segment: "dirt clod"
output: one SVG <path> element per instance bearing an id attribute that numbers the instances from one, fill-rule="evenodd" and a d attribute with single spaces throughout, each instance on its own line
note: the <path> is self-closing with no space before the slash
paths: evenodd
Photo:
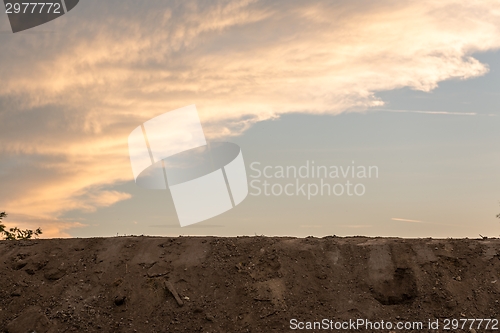
<path id="1" fill-rule="evenodd" d="M 63 277 L 64 277 L 66 273 L 65 270 L 55 268 L 47 270 L 44 274 L 45 278 L 49 280 L 58 280 Z"/>
<path id="2" fill-rule="evenodd" d="M 126 300 L 126 296 L 124 295 L 118 294 L 120 295 L 115 296 L 114 300 L 114 304 L 118 306 L 120 306 L 124 304 Z"/>

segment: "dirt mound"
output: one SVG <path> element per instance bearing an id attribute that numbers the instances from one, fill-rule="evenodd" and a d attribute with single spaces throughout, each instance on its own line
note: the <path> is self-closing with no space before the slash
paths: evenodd
<path id="1" fill-rule="evenodd" d="M 288 238 L 242 237 L 235 238 L 195 237 L 166 238 L 154 237 L 115 237 L 117 238 L 60 239 L 0 242 L 0 331 L 10 333 L 85 332 L 289 332 L 319 322 L 325 325 L 360 320 L 381 321 L 393 323 L 419 321 L 426 325 L 437 319 L 442 331 L 445 319 L 498 318 L 500 310 L 500 239 L 467 240 L 455 240 L 376 238 Z M 362 327 L 349 326 L 342 331 L 385 331 Z"/>

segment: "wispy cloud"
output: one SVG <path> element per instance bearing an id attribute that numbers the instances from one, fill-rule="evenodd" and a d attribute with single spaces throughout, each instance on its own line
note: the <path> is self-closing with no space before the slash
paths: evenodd
<path id="1" fill-rule="evenodd" d="M 455 226 L 451 224 L 438 223 L 434 222 L 429 222 L 425 221 L 408 219 L 396 218 L 391 218 L 391 220 L 396 221 L 412 223 L 431 224 L 435 225 L 448 226 Z"/>
<path id="2" fill-rule="evenodd" d="M 147 4 L 133 0 L 89 1 L 80 4 L 73 12 L 51 23 L 52 34 L 1 34 L 0 70 L 2 81 L 0 88 L 0 137 L 1 181 L 10 191 L 0 193 L 0 204 L 14 213 L 56 218 L 66 211 L 76 209 L 90 210 L 129 198 L 125 193 L 102 192 L 105 186 L 132 179 L 126 143 L 131 130 L 149 118 L 184 105 L 197 104 L 207 137 L 214 138 L 240 134 L 256 122 L 295 112 L 335 114 L 383 106 L 384 102 L 375 97 L 375 92 L 405 87 L 426 91 L 436 88 L 439 82 L 452 78 L 466 79 L 486 74 L 489 68 L 470 55 L 474 52 L 500 48 L 500 0 L 468 1 L 349 1 L 332 3 L 319 1 L 261 1 L 253 0 L 200 2 L 191 0 L 167 2 L 150 0 Z"/>
<path id="3" fill-rule="evenodd" d="M 460 112 L 438 111 L 434 111 L 412 110 L 408 110 L 386 109 L 372 109 L 370 111 L 380 112 L 384 112 L 405 113 L 415 113 L 422 114 L 443 115 L 447 115 L 468 116 L 477 116 L 478 114 L 479 113 L 471 112 Z"/>
<path id="4" fill-rule="evenodd" d="M 428 223 L 423 221 L 417 220 L 406 219 L 398 218 L 391 218 L 391 220 L 398 221 L 414 223 Z"/>

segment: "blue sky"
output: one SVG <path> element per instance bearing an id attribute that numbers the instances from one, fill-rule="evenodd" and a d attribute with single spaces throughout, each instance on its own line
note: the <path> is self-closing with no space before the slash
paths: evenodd
<path id="1" fill-rule="evenodd" d="M 500 225 L 495 217 L 499 210 L 500 156 L 498 151 L 499 131 L 498 86 L 500 63 L 498 51 L 474 56 L 490 66 L 490 72 L 482 77 L 464 81 L 454 80 L 443 82 L 432 92 L 420 92 L 405 88 L 377 94 L 385 101 L 387 110 L 409 110 L 457 113 L 443 114 L 373 111 L 327 115 L 290 114 L 277 119 L 257 123 L 243 134 L 230 140 L 242 146 L 249 176 L 257 174 L 250 167 L 251 162 L 261 162 L 261 171 L 264 166 L 302 166 L 308 161 L 327 166 L 349 166 L 354 160 L 356 165 L 379 166 L 379 178 L 365 181 L 367 190 L 365 196 L 353 198 L 325 196 L 317 196 L 309 200 L 305 197 L 265 196 L 249 196 L 243 204 L 224 214 L 188 228 L 180 228 L 171 199 L 166 191 L 152 191 L 139 188 L 131 181 L 112 189 L 133 194 L 131 199 L 97 211 L 91 214 L 72 212 L 65 215 L 74 219 L 83 218 L 92 226 L 73 230 L 76 237 L 95 236 L 94 230 L 103 230 L 104 234 L 202 235 L 206 234 L 229 235 L 269 235 L 320 236 L 328 234 L 412 237 L 476 237 L 480 235 L 497 236 Z"/>

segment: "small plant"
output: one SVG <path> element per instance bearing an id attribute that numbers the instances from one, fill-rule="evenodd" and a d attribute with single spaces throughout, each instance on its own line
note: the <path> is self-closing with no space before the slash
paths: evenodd
<path id="1" fill-rule="evenodd" d="M 42 234 L 42 232 L 41 228 L 38 228 L 34 231 L 29 229 L 23 230 L 20 229 L 16 227 L 6 230 L 6 226 L 0 223 L 0 235 L 1 235 L 7 240 L 21 240 L 30 239 L 34 236 L 36 237 Z M 8 215 L 4 212 L 0 212 L 0 220 L 1 220 Z"/>

